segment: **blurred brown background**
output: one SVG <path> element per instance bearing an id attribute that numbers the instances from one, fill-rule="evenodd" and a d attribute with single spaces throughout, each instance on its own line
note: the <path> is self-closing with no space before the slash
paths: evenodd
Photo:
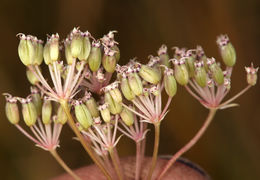
<path id="1" fill-rule="evenodd" d="M 195 1 L 183 0 L 163 0 L 159 1 L 151 0 L 87 0 L 83 1 L 77 0 L 46 0 L 42 1 L 28 0 L 0 0 L 0 32 L 1 36 L 0 51 L 0 93 L 9 92 L 18 96 L 26 96 L 29 92 L 29 84 L 24 76 L 25 68 L 19 60 L 17 52 L 18 40 L 15 36 L 20 32 L 35 35 L 44 40 L 45 35 L 58 32 L 63 39 L 74 26 L 80 26 L 82 30 L 88 30 L 97 38 L 111 30 L 119 30 L 116 39 L 120 42 L 121 56 L 121 64 L 136 56 L 144 62 L 149 54 L 154 54 L 163 42 L 169 47 L 178 46 L 192 48 L 198 44 L 202 45 L 208 56 L 213 56 L 220 59 L 215 41 L 217 35 L 224 33 L 228 34 L 237 51 L 238 60 L 233 73 L 231 96 L 246 86 L 244 66 L 253 61 L 256 65 L 260 65 L 259 45 L 260 35 L 260 0 L 199 0 Z M 215 179 L 260 179 L 260 91 L 259 84 L 237 100 L 240 106 L 218 112 L 216 117 L 203 138 L 184 156 L 199 164 Z M 0 97 L 0 179 L 9 180 L 13 179 L 22 180 L 44 180 L 64 172 L 50 155 L 41 149 L 37 148 L 14 127 L 8 123 L 4 113 L 5 99 Z M 179 87 L 177 96 L 173 100 L 170 113 L 162 125 L 162 134 L 160 150 L 160 154 L 172 154 L 185 144 L 196 132 L 203 122 L 207 114 L 206 110 L 182 88 Z M 71 139 L 72 134 L 67 126 L 62 133 L 61 146 L 58 150 L 71 167 L 76 168 L 91 163 L 89 159 L 77 142 Z M 120 155 L 125 156 L 135 153 L 134 146 L 123 137 L 119 146 Z M 153 145 L 151 133 L 149 132 L 148 151 L 149 156 Z"/>

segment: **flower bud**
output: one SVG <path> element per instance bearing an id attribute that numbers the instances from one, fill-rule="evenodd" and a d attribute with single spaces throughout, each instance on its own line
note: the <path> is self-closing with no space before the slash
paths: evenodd
<path id="1" fill-rule="evenodd" d="M 91 44 L 89 38 L 90 34 L 88 31 L 84 33 L 82 33 L 83 37 L 82 39 L 83 43 L 82 49 L 80 54 L 78 58 L 80 60 L 88 61 L 86 60 L 88 59 L 91 49 Z"/>
<path id="2" fill-rule="evenodd" d="M 134 117 L 133 113 L 129 110 L 125 108 L 123 108 L 122 113 L 121 111 L 120 116 L 123 122 L 128 126 L 132 126 L 134 122 Z"/>
<path id="3" fill-rule="evenodd" d="M 103 117 L 104 122 L 109 123 L 111 119 L 111 117 L 110 112 L 108 108 L 108 104 L 104 104 L 98 107 L 98 108 L 101 113 L 102 119 Z"/>
<path id="4" fill-rule="evenodd" d="M 47 38 L 47 44 L 49 44 L 49 52 L 50 60 L 53 62 L 58 60 L 59 56 L 59 36 L 57 32 L 56 34 L 52 34 L 48 40 Z"/>
<path id="5" fill-rule="evenodd" d="M 247 83 L 252 86 L 254 86 L 256 84 L 257 80 L 257 73 L 259 68 L 258 67 L 256 68 L 253 67 L 253 63 L 252 62 L 251 67 L 245 67 L 246 73 L 247 71 Z"/>
<path id="6" fill-rule="evenodd" d="M 56 115 L 57 121 L 55 122 L 62 124 L 62 125 L 66 123 L 67 121 L 67 116 L 62 107 L 63 106 L 59 106 L 58 110 L 57 111 L 57 117 Z"/>
<path id="7" fill-rule="evenodd" d="M 140 71 L 139 70 L 139 75 L 146 81 L 153 84 L 158 84 L 161 78 L 161 76 L 159 72 L 153 68 L 146 65 L 142 65 Z"/>
<path id="8" fill-rule="evenodd" d="M 51 120 L 52 110 L 52 106 L 51 101 L 45 98 L 42 109 L 42 120 L 44 124 L 50 124 Z"/>
<path id="9" fill-rule="evenodd" d="M 25 122 L 26 125 L 30 127 L 34 125 L 36 123 L 37 117 L 37 111 L 34 104 L 33 103 L 31 98 L 30 97 L 26 99 L 21 99 L 22 107 L 22 112 L 23 118 Z"/>
<path id="10" fill-rule="evenodd" d="M 167 46 L 165 45 L 163 45 L 159 48 L 158 53 L 158 57 L 159 55 L 161 65 L 164 65 L 169 68 L 170 66 L 169 60 L 169 56 L 167 52 Z"/>
<path id="11" fill-rule="evenodd" d="M 195 73 L 195 80 L 199 86 L 204 87 L 207 85 L 207 75 L 206 70 L 205 70 L 203 61 L 199 61 L 201 62 L 195 62 L 195 68 L 196 66 Z"/>
<path id="12" fill-rule="evenodd" d="M 18 34 L 19 38 L 20 38 L 20 42 L 18 46 L 18 51 L 19 57 L 24 65 L 28 66 L 29 65 L 33 65 L 35 60 L 36 54 L 36 52 L 38 41 L 37 37 L 32 36 L 30 35 L 26 36 L 23 34 Z"/>
<path id="13" fill-rule="evenodd" d="M 92 124 L 93 123 L 93 119 L 90 112 L 89 111 L 86 105 L 81 102 L 77 101 L 75 105 L 75 114 L 78 121 L 83 127 L 84 129 L 88 129 Z"/>
<path id="14" fill-rule="evenodd" d="M 27 69 L 26 71 L 26 75 L 28 80 L 32 85 L 36 85 L 39 81 L 39 80 L 35 75 L 30 69 Z"/>
<path id="15" fill-rule="evenodd" d="M 116 65 L 116 59 L 115 55 L 116 51 L 110 50 L 112 49 L 105 48 L 105 52 L 103 57 L 102 60 L 102 64 L 104 68 L 107 72 L 112 73 L 115 71 Z"/>
<path id="16" fill-rule="evenodd" d="M 217 65 L 214 58 L 208 58 L 207 60 L 207 64 L 212 74 L 212 76 L 214 80 L 218 85 L 222 85 L 224 82 L 224 76 L 223 72 L 218 64 Z"/>
<path id="17" fill-rule="evenodd" d="M 5 112 L 8 119 L 10 123 L 14 124 L 18 124 L 19 120 L 20 120 L 19 115 L 19 111 L 17 103 L 17 99 L 8 94 L 4 94 L 2 95 L 6 95 L 6 99 L 7 101 L 5 107 Z"/>
<path id="18" fill-rule="evenodd" d="M 74 28 L 71 33 L 70 35 L 71 41 L 71 46 L 70 44 L 71 52 L 72 57 L 77 58 L 78 58 L 83 49 L 83 38 L 81 32 L 78 28 Z"/>
<path id="19" fill-rule="evenodd" d="M 168 95 L 168 96 L 172 97 L 176 94 L 177 90 L 177 84 L 175 79 L 173 75 L 173 70 L 169 69 L 166 69 L 165 71 L 164 80 L 164 84 L 165 90 Z"/>
<path id="20" fill-rule="evenodd" d="M 189 78 L 189 74 L 187 68 L 185 64 L 185 61 L 183 59 L 177 60 L 175 58 L 174 63 L 175 67 L 174 69 L 174 73 L 176 81 L 181 85 L 185 85 L 188 84 Z"/>
<path id="21" fill-rule="evenodd" d="M 109 92 L 106 92 L 105 95 L 105 103 L 109 104 L 108 105 L 108 108 L 111 113 L 113 114 L 117 114 L 121 112 L 122 110 L 122 105 L 114 100 L 111 96 Z"/>
<path id="22" fill-rule="evenodd" d="M 128 82 L 127 78 L 123 77 L 121 81 L 121 90 L 123 94 L 126 99 L 131 101 L 132 100 L 135 98 L 135 94 L 134 93 L 131 89 Z"/>
<path id="23" fill-rule="evenodd" d="M 93 117 L 95 118 L 99 116 L 99 113 L 96 101 L 95 100 L 92 96 L 91 98 L 91 94 L 89 92 L 87 95 L 86 93 L 84 100 L 87 107 L 92 116 Z"/>
<path id="24" fill-rule="evenodd" d="M 42 105 L 42 99 L 40 94 L 37 88 L 33 87 L 31 87 L 31 93 L 33 94 L 31 94 L 33 105 L 34 103 L 37 113 L 38 117 L 39 116 L 41 115 Z"/>
<path id="25" fill-rule="evenodd" d="M 140 78 L 137 73 L 133 72 L 135 73 L 132 73 L 128 74 L 128 82 L 131 89 L 133 93 L 137 96 L 141 95 L 143 91 L 143 86 Z"/>
<path id="26" fill-rule="evenodd" d="M 88 58 L 88 62 L 90 70 L 94 72 L 98 71 L 99 68 L 101 63 L 101 49 L 100 47 L 101 45 L 99 41 L 97 42 L 93 41 L 92 46 L 89 57 Z"/>
<path id="27" fill-rule="evenodd" d="M 236 61 L 236 54 L 235 50 L 233 46 L 229 40 L 229 39 L 227 35 L 221 35 L 217 38 L 217 42 L 220 52 L 221 56 L 226 66 L 231 67 L 235 65 Z"/>

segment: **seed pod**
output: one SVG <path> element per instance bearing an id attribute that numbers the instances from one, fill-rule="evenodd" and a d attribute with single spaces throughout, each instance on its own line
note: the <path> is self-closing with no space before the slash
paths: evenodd
<path id="1" fill-rule="evenodd" d="M 115 45 L 110 48 L 115 51 L 116 51 L 115 54 L 116 62 L 119 62 L 120 58 L 120 50 L 117 45 Z"/>
<path id="2" fill-rule="evenodd" d="M 115 101 L 114 101 L 109 92 L 106 92 L 105 95 L 105 103 L 108 104 L 108 108 L 111 113 L 113 114 L 117 114 L 121 112 L 122 110 L 122 105 L 119 103 Z"/>
<path id="3" fill-rule="evenodd" d="M 191 52 L 185 54 L 188 54 L 188 58 L 187 56 L 185 60 L 187 68 L 189 75 L 189 77 L 192 77 L 190 78 L 194 77 L 195 71 L 194 60 L 195 60 L 194 56 Z"/>
<path id="4" fill-rule="evenodd" d="M 72 57 L 77 58 L 78 58 L 83 49 L 83 38 L 81 32 L 78 28 L 74 28 L 72 31 L 70 36 L 71 40 L 71 46 L 70 44 L 71 53 Z"/>
<path id="5" fill-rule="evenodd" d="M 158 84 L 161 78 L 161 77 L 160 73 L 153 68 L 146 65 L 142 65 L 140 71 L 139 70 L 139 75 L 146 81 L 153 84 Z"/>
<path id="6" fill-rule="evenodd" d="M 251 67 L 245 67 L 245 69 L 247 73 L 247 83 L 252 86 L 254 86 L 257 82 L 257 73 L 259 68 L 258 67 L 256 68 L 253 67 L 253 64 L 251 64 Z"/>
<path id="7" fill-rule="evenodd" d="M 33 94 L 31 94 L 33 105 L 34 103 L 37 113 L 38 117 L 39 116 L 41 115 L 42 107 L 42 100 L 41 96 L 39 92 L 36 88 L 32 87 L 31 89 L 31 93 Z"/>
<path id="8" fill-rule="evenodd" d="M 99 105 L 99 110 L 101 113 L 102 119 L 103 117 L 104 122 L 109 123 L 111 119 L 111 117 L 110 112 L 108 108 L 108 104 L 104 104 L 100 106 Z"/>
<path id="9" fill-rule="evenodd" d="M 92 125 L 93 121 L 91 114 L 88 109 L 86 105 L 81 102 L 77 102 L 75 106 L 75 114 L 78 121 L 83 127 L 85 129 L 87 129 Z"/>
<path id="10" fill-rule="evenodd" d="M 28 99 L 23 99 L 21 100 L 22 106 L 22 113 L 25 124 L 30 127 L 34 125 L 36 123 L 37 117 L 37 111 L 34 104 L 33 103 L 31 98 L 26 98 Z"/>
<path id="11" fill-rule="evenodd" d="M 71 49 L 70 44 L 71 43 L 67 38 L 64 43 L 65 49 L 65 57 L 68 65 L 71 65 L 72 64 L 74 59 L 71 53 Z"/>
<path id="12" fill-rule="evenodd" d="M 170 69 L 166 69 L 165 71 L 164 80 L 164 84 L 165 90 L 168 95 L 168 96 L 172 97 L 176 94 L 177 90 L 177 84 L 175 79 L 173 75 L 173 71 Z"/>
<path id="13" fill-rule="evenodd" d="M 93 117 L 95 118 L 99 116 L 99 112 L 97 106 L 97 104 L 94 98 L 93 97 L 89 97 L 91 98 L 88 98 L 85 102 L 88 109 L 92 116 Z"/>
<path id="14" fill-rule="evenodd" d="M 175 77 L 176 80 L 179 84 L 184 86 L 184 85 L 188 84 L 189 78 L 189 74 L 186 66 L 184 61 L 182 60 L 175 60 L 174 62 L 175 66 L 174 71 L 175 69 L 174 73 Z"/>
<path id="15" fill-rule="evenodd" d="M 93 41 L 92 46 L 89 57 L 88 58 L 88 62 L 90 70 L 94 72 L 98 71 L 99 68 L 101 64 L 101 49 L 100 47 L 101 45 L 99 41 L 97 42 Z"/>
<path id="16" fill-rule="evenodd" d="M 224 82 L 224 76 L 223 72 L 220 67 L 221 66 L 217 65 L 214 58 L 208 58 L 207 62 L 210 72 L 211 70 L 212 76 L 214 80 L 218 85 L 222 85 Z"/>
<path id="17" fill-rule="evenodd" d="M 19 111 L 17 103 L 17 100 L 8 95 L 10 97 L 6 97 L 7 101 L 5 107 L 5 111 L 7 118 L 8 119 L 10 123 L 14 124 L 18 124 L 19 120 L 20 120 L 19 115 Z"/>
<path id="18" fill-rule="evenodd" d="M 229 40 L 228 36 L 226 35 L 221 35 L 217 38 L 217 42 L 220 52 L 221 56 L 226 66 L 231 67 L 233 67 L 235 65 L 236 61 L 236 54 L 235 50 L 233 46 Z"/>
<path id="19" fill-rule="evenodd" d="M 158 52 L 157 52 L 160 59 L 160 64 L 163 65 L 164 65 L 169 68 L 170 66 L 169 60 L 169 56 L 167 52 L 167 47 L 166 45 L 162 45 L 159 49 Z"/>
<path id="20" fill-rule="evenodd" d="M 120 116 L 123 122 L 128 126 L 132 126 L 134 122 L 134 117 L 133 113 L 129 110 L 125 108 L 123 108 L 122 113 L 121 111 Z"/>
<path id="21" fill-rule="evenodd" d="M 37 37 L 32 36 L 30 35 L 26 36 L 23 34 L 19 34 L 20 40 L 18 47 L 18 53 L 19 57 L 24 65 L 26 65 L 26 66 L 34 64 L 36 52 L 37 44 L 38 40 Z"/>
<path id="22" fill-rule="evenodd" d="M 115 71 L 116 65 L 116 59 L 115 54 L 116 52 L 110 49 L 105 48 L 105 53 L 102 59 L 102 64 L 104 68 L 107 72 L 112 73 Z"/>
<path id="23" fill-rule="evenodd" d="M 37 66 L 41 65 L 41 64 L 43 60 L 43 44 L 42 46 L 43 42 L 44 41 L 39 40 L 37 41 L 36 52 L 34 62 L 34 64 L 39 65 Z"/>
<path id="24" fill-rule="evenodd" d="M 133 72 L 135 73 L 132 73 L 128 74 L 128 82 L 131 89 L 133 93 L 137 96 L 141 95 L 143 91 L 143 86 L 140 78 L 137 73 Z"/>
<path id="25" fill-rule="evenodd" d="M 39 81 L 38 79 L 33 72 L 29 69 L 26 70 L 26 75 L 28 80 L 32 85 L 36 85 Z"/>
<path id="26" fill-rule="evenodd" d="M 45 64 L 48 65 L 51 63 L 52 63 L 52 61 L 50 55 L 50 44 L 48 43 L 46 43 L 43 50 L 43 55 Z"/>
<path id="27" fill-rule="evenodd" d="M 83 45 L 82 50 L 78 58 L 80 60 L 88 61 L 86 60 L 88 59 L 91 49 L 91 44 L 88 36 L 90 35 L 89 32 L 85 32 L 84 34 L 83 32 L 83 37 L 82 42 L 83 40 Z"/>
<path id="28" fill-rule="evenodd" d="M 57 61 L 59 57 L 59 36 L 57 32 L 56 34 L 52 34 L 50 38 L 47 40 L 47 44 L 49 44 L 49 55 L 52 62 Z"/>
<path id="29" fill-rule="evenodd" d="M 42 120 L 44 124 L 49 124 L 51 123 L 52 107 L 51 101 L 47 99 L 45 99 L 43 104 L 42 111 Z"/>
<path id="30" fill-rule="evenodd" d="M 134 93 L 131 89 L 128 82 L 127 78 L 123 77 L 121 81 L 121 90 L 123 94 L 126 99 L 131 101 L 132 100 L 135 98 L 135 94 Z"/>
<path id="31" fill-rule="evenodd" d="M 57 109 L 57 114 L 56 118 L 57 116 L 57 121 L 55 122 L 62 124 L 62 125 L 66 123 L 67 121 L 67 116 L 62 107 L 63 106 L 59 106 L 58 111 Z"/>
<path id="32" fill-rule="evenodd" d="M 201 62 L 195 62 L 195 68 L 196 66 L 195 73 L 195 80 L 199 86 L 204 87 L 207 85 L 207 74 L 205 69 L 203 65 L 204 64 L 202 60 Z"/>

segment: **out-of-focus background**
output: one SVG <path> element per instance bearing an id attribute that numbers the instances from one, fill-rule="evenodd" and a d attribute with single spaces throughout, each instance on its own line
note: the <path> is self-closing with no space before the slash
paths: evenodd
<path id="1" fill-rule="evenodd" d="M 0 93 L 7 92 L 17 96 L 26 96 L 29 92 L 29 84 L 25 76 L 25 67 L 19 60 L 17 52 L 18 40 L 15 35 L 21 32 L 38 36 L 44 40 L 47 34 L 59 32 L 61 38 L 65 38 L 73 27 L 80 26 L 82 30 L 89 30 L 97 38 L 102 36 L 110 30 L 117 30 L 116 39 L 120 42 L 121 56 L 120 64 L 126 63 L 131 57 L 137 57 L 143 62 L 147 61 L 147 56 L 151 54 L 155 55 L 158 48 L 164 42 L 168 47 L 177 46 L 193 48 L 198 44 L 203 46 L 207 55 L 220 59 L 215 41 L 218 34 L 227 33 L 236 49 L 238 57 L 232 79 L 232 89 L 229 96 L 233 95 L 246 86 L 244 66 L 248 66 L 252 60 L 258 67 L 260 63 L 259 47 L 260 33 L 260 0 L 200 0 L 196 1 L 180 0 L 95 0 L 47 0 L 43 1 L 27 0 L 1 0 L 0 5 Z M 242 179 L 260 179 L 260 88 L 259 84 L 236 101 L 240 106 L 218 112 L 213 122 L 201 140 L 184 156 L 199 164 L 210 174 L 213 179 Z M 48 153 L 38 148 L 7 121 L 4 112 L 5 99 L 0 96 L 0 179 L 9 180 L 13 179 L 22 180 L 45 180 L 64 172 Z M 172 154 L 180 148 L 194 135 L 205 119 L 207 111 L 179 85 L 178 93 L 170 107 L 171 111 L 163 122 L 161 139 L 160 154 Z M 91 162 L 78 143 L 71 139 L 73 135 L 67 126 L 62 133 L 61 146 L 58 150 L 66 162 L 73 168 L 78 168 Z M 127 156 L 135 153 L 134 144 L 124 138 L 119 143 L 120 155 Z M 151 150 L 153 145 L 151 133 L 149 133 L 147 154 L 151 156 Z"/>

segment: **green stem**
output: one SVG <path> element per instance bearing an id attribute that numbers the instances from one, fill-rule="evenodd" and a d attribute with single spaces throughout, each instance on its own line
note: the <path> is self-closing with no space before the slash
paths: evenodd
<path id="1" fill-rule="evenodd" d="M 70 126 L 78 138 L 80 142 L 86 151 L 92 159 L 94 162 L 100 169 L 106 177 L 108 180 L 112 180 L 112 179 L 108 172 L 104 167 L 98 158 L 94 153 L 91 148 L 87 143 L 82 135 L 75 124 L 73 118 L 70 113 L 70 107 L 69 109 L 67 101 L 60 101 L 60 103 L 62 107 L 68 118 L 68 122 Z"/>
<path id="2" fill-rule="evenodd" d="M 149 180 L 151 180 L 153 172 L 155 168 L 157 160 L 158 152 L 159 145 L 160 131 L 160 122 L 158 122 L 154 124 L 155 129 L 155 133 L 154 146 L 153 155 L 151 165 L 146 179 Z"/>
<path id="3" fill-rule="evenodd" d="M 63 168 L 66 172 L 72 176 L 75 180 L 81 180 L 81 178 L 74 173 L 66 164 L 58 154 L 56 151 L 57 150 L 51 150 L 49 151 L 51 154 L 56 160 Z"/>
<path id="4" fill-rule="evenodd" d="M 120 164 L 118 160 L 118 158 L 115 152 L 114 153 L 114 148 L 110 148 L 109 151 L 111 158 L 112 161 L 115 168 L 116 173 L 119 179 L 119 180 L 123 180 L 124 179 L 123 176 L 122 172 L 119 166 L 120 166 Z"/>
<path id="5" fill-rule="evenodd" d="M 163 179 L 162 178 L 170 167 L 174 164 L 179 157 L 190 149 L 201 137 L 205 132 L 209 125 L 213 119 L 216 113 L 217 109 L 213 108 L 215 109 L 210 109 L 209 113 L 207 117 L 207 118 L 202 126 L 195 136 L 182 148 L 176 153 L 174 154 L 170 160 L 169 160 L 156 179 L 157 180 Z"/>

